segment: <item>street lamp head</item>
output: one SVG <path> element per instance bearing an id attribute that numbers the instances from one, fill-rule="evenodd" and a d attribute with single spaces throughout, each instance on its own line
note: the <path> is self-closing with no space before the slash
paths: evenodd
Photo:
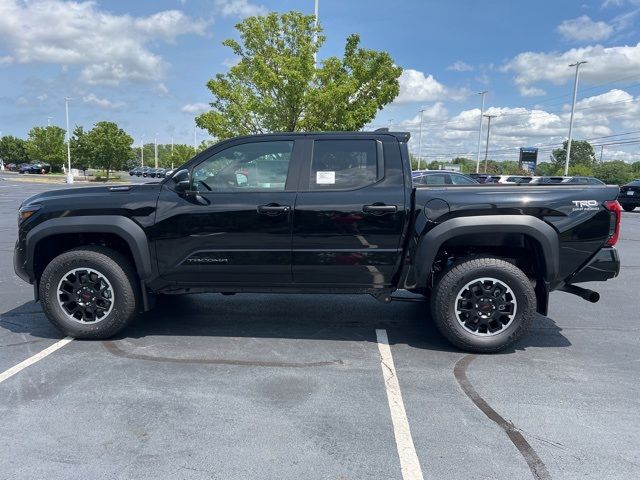
<path id="1" fill-rule="evenodd" d="M 588 63 L 588 61 L 578 61 L 574 63 L 569 65 L 569 67 L 575 67 L 584 64 Z"/>
<path id="2" fill-rule="evenodd" d="M 476 92 L 476 94 L 481 95 L 487 94 L 489 92 L 487 91 L 482 91 L 480 92 Z"/>

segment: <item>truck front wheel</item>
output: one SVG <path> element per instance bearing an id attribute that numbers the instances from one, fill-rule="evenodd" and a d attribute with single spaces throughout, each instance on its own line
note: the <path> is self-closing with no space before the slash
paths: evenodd
<path id="1" fill-rule="evenodd" d="M 88 246 L 74 249 L 57 256 L 47 265 L 40 279 L 39 294 L 44 312 L 53 325 L 65 334 L 76 338 L 93 339 L 103 339 L 111 337 L 127 326 L 137 313 L 139 298 L 135 272 L 127 258 L 118 252 L 104 247 Z"/>
<path id="2" fill-rule="evenodd" d="M 497 352 L 510 346 L 522 337 L 530 328 L 536 313 L 536 298 L 533 286 L 525 274 L 518 268 L 512 264 L 494 257 L 480 257 L 461 261 L 443 275 L 434 288 L 431 302 L 432 316 L 438 328 L 449 341 L 463 350 L 481 353 Z"/>

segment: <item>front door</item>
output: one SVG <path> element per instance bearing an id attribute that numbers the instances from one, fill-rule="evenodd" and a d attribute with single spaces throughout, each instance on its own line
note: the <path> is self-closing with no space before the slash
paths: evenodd
<path id="1" fill-rule="evenodd" d="M 287 285 L 291 283 L 291 219 L 296 196 L 295 187 L 289 188 L 288 178 L 293 156 L 294 142 L 291 138 L 280 137 L 263 141 L 241 141 L 214 153 L 191 169 L 192 192 L 183 196 L 173 190 L 170 181 L 164 186 L 159 198 L 155 227 L 156 251 L 160 274 L 167 280 L 182 284 L 259 286 L 266 285 Z"/>

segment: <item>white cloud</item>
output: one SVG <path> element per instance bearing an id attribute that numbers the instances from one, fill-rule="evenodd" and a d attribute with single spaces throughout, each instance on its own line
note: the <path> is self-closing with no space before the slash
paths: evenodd
<path id="1" fill-rule="evenodd" d="M 467 97 L 468 93 L 465 89 L 456 89 L 448 88 L 440 83 L 430 74 L 427 76 L 422 72 L 411 69 L 404 69 L 399 79 L 400 90 L 399 94 L 394 101 L 395 103 L 428 102 L 446 99 L 460 100 Z"/>
<path id="2" fill-rule="evenodd" d="M 167 86 L 162 82 L 159 82 L 154 88 L 154 92 L 157 94 L 162 97 L 170 95 L 169 94 L 169 90 Z"/>
<path id="3" fill-rule="evenodd" d="M 474 67 L 465 63 L 464 61 L 458 60 L 451 65 L 447 67 L 447 70 L 457 71 L 460 72 L 473 71 Z"/>
<path id="4" fill-rule="evenodd" d="M 39 95 L 36 97 L 39 101 L 43 101 L 47 99 L 48 98 L 48 94 L 46 93 L 42 93 L 44 94 Z"/>
<path id="5" fill-rule="evenodd" d="M 181 109 L 181 111 L 187 113 L 196 114 L 204 112 L 210 110 L 211 106 L 207 103 L 199 102 L 195 102 L 197 103 L 192 103 L 184 105 Z"/>
<path id="6" fill-rule="evenodd" d="M 518 147 L 529 146 L 539 147 L 539 162 L 546 161 L 552 150 L 559 147 L 567 137 L 570 113 L 570 103 L 548 111 L 540 107 L 531 108 L 515 107 L 488 107 L 485 114 L 495 115 L 491 123 L 491 136 L 489 157 L 499 160 L 518 160 Z M 427 107 L 423 124 L 422 153 L 429 159 L 449 160 L 458 155 L 476 159 L 478 133 L 480 108 L 464 110 L 450 117 L 440 102 Z M 636 97 L 623 90 L 614 89 L 605 93 L 582 99 L 577 103 L 574 124 L 574 139 L 585 139 L 605 136 L 618 132 L 631 130 L 640 117 L 640 96 Z M 410 148 L 414 153 L 418 149 L 420 118 L 418 114 L 397 124 L 411 133 Z M 613 154 L 606 149 L 606 157 L 640 161 L 640 154 L 631 147 L 618 146 L 619 152 Z M 486 134 L 486 122 L 485 118 L 482 148 L 483 153 Z"/>
<path id="7" fill-rule="evenodd" d="M 225 67 L 230 68 L 236 65 L 240 62 L 240 57 L 236 56 L 237 57 L 225 58 L 222 62 L 222 63 Z"/>
<path id="8" fill-rule="evenodd" d="M 222 15 L 227 16 L 248 17 L 253 16 L 264 15 L 269 12 L 264 6 L 251 3 L 247 0 L 216 0 L 216 6 L 222 14 Z"/>
<path id="9" fill-rule="evenodd" d="M 9 56 L 4 56 L 0 57 L 0 66 L 8 65 L 12 64 L 14 60 L 13 57 Z"/>
<path id="10" fill-rule="evenodd" d="M 128 15 L 117 15 L 101 9 L 92 1 L 77 2 L 56 0 L 33 0 L 27 3 L 14 0 L 3 0 L 0 4 L 0 42 L 5 45 L 17 62 L 24 63 L 39 62 L 81 66 L 80 79 L 89 84 L 100 84 L 117 85 L 123 81 L 155 81 L 164 75 L 167 65 L 161 56 L 151 51 L 147 45 L 155 41 L 173 42 L 179 36 L 189 34 L 205 34 L 206 22 L 188 17 L 176 10 L 163 11 L 146 17 L 132 17 Z"/>
<path id="11" fill-rule="evenodd" d="M 580 74 L 581 82 L 594 83 L 606 83 L 629 77 L 636 76 L 640 70 L 640 42 L 636 45 L 628 46 L 604 47 L 599 45 L 574 48 L 564 52 L 525 52 L 518 55 L 503 66 L 502 70 L 516 72 L 515 81 L 522 94 L 528 94 L 536 83 L 544 81 L 559 85 L 573 80 L 576 70 L 567 66 L 577 60 L 586 60 L 590 62 L 580 67 Z"/>
<path id="12" fill-rule="evenodd" d="M 97 97 L 94 93 L 90 93 L 82 97 L 82 100 L 85 104 L 103 109 L 109 110 L 116 109 L 122 106 L 122 102 L 113 102 L 105 98 L 101 98 Z"/>
<path id="13" fill-rule="evenodd" d="M 563 21 L 557 28 L 558 32 L 565 38 L 569 40 L 580 41 L 600 41 L 608 38 L 614 33 L 614 28 L 610 25 L 603 21 L 593 21 L 588 15 L 583 15 L 573 19 Z"/>

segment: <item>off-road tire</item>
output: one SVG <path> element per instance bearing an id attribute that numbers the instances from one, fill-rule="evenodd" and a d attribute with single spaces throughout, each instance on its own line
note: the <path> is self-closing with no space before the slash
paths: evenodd
<path id="1" fill-rule="evenodd" d="M 532 284 L 524 272 L 509 262 L 493 257 L 475 257 L 471 259 L 461 261 L 445 272 L 434 287 L 431 299 L 431 305 L 432 317 L 441 333 L 453 344 L 462 350 L 478 353 L 488 353 L 497 352 L 506 348 L 518 341 L 529 330 L 536 315 L 536 295 Z M 517 302 L 517 307 L 515 315 L 505 330 L 490 336 L 479 336 L 471 332 L 460 323 L 456 315 L 456 304 L 458 294 L 464 286 L 476 279 L 488 277 L 495 278 L 512 290 Z"/>
<path id="2" fill-rule="evenodd" d="M 635 210 L 636 206 L 630 205 L 626 205 L 622 204 L 622 207 L 625 211 L 630 212 Z"/>
<path id="3" fill-rule="evenodd" d="M 39 295 L 42 307 L 47 317 L 56 328 L 66 335 L 82 339 L 104 339 L 112 337 L 126 327 L 135 317 L 139 309 L 140 298 L 137 276 L 129 260 L 119 252 L 105 247 L 95 246 L 86 246 L 73 249 L 61 254 L 53 259 L 46 267 L 40 279 L 39 288 Z M 80 323 L 69 318 L 58 301 L 58 285 L 64 275 L 74 268 L 88 268 L 100 272 L 109 282 L 113 288 L 113 306 L 110 312 L 101 319 L 93 323 Z"/>

